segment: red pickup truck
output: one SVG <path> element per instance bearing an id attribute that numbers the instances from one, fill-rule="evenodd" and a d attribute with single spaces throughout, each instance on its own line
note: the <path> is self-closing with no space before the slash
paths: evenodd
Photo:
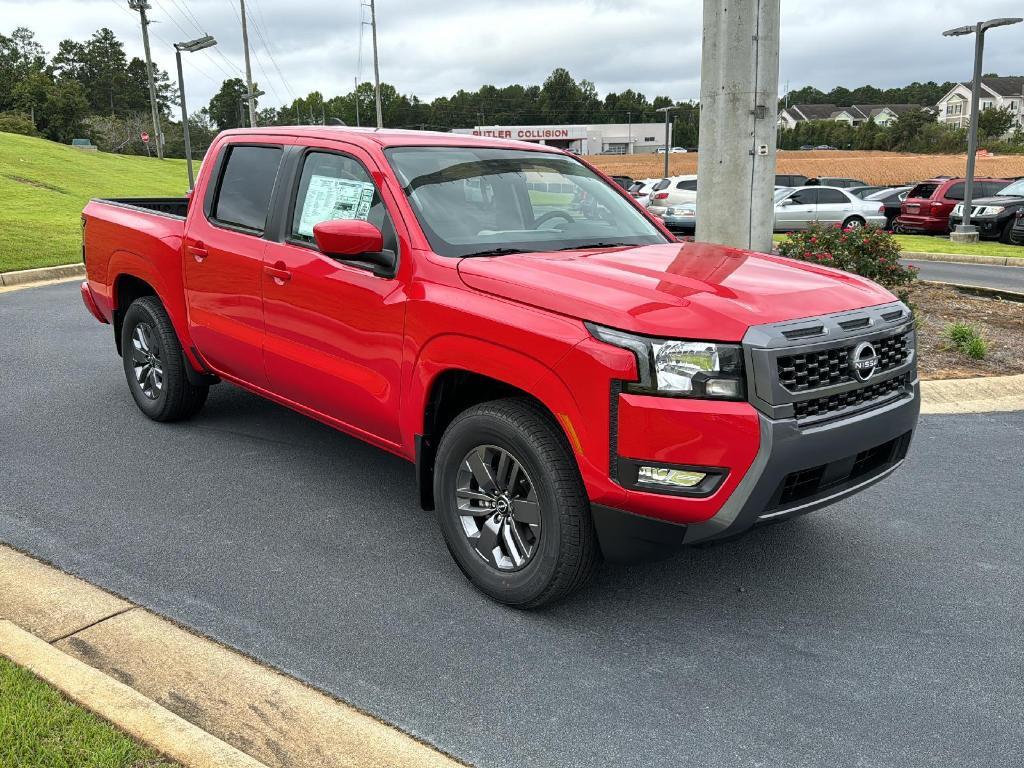
<path id="1" fill-rule="evenodd" d="M 101 323 L 110 323 L 132 395 L 144 414 L 160 422 L 189 418 L 203 406 L 210 384 L 229 381 L 414 462 L 421 505 L 434 510 L 454 560 L 481 591 L 509 605 L 534 608 L 581 587 L 600 560 L 652 558 L 686 544 L 731 536 L 761 523 L 787 519 L 859 491 L 893 472 L 904 459 L 920 411 L 913 317 L 893 295 L 866 279 L 816 265 L 714 245 L 679 242 L 621 189 L 579 157 L 544 146 L 463 135 L 321 127 L 225 131 L 213 142 L 189 199 L 92 200 L 84 210 L 85 306 Z"/>

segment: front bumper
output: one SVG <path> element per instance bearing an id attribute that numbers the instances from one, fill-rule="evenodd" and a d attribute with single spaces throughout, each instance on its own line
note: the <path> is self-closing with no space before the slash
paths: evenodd
<path id="1" fill-rule="evenodd" d="M 668 554 L 680 545 L 735 536 L 760 523 L 806 513 L 856 493 L 890 474 L 903 462 L 919 417 L 920 397 L 910 313 L 900 303 L 832 316 L 752 328 L 745 338 L 750 402 L 721 402 L 644 397 L 613 392 L 612 476 L 625 492 L 619 499 L 593 499 L 594 522 L 606 558 L 628 562 Z M 716 468 L 726 476 L 711 494 L 698 498 L 680 498 L 634 488 L 620 468 L 638 463 Z M 839 351 L 857 347 L 865 341 L 875 344 L 884 363 L 867 384 L 828 377 L 829 367 Z M 796 356 L 826 360 L 822 374 L 828 382 L 794 392 L 783 386 L 773 372 Z M 807 341 L 806 329 L 820 326 L 819 341 Z"/>
<path id="2" fill-rule="evenodd" d="M 1007 218 L 1001 220 L 994 216 L 990 216 L 982 217 L 972 216 L 971 220 L 971 224 L 977 228 L 980 236 L 986 238 L 995 239 L 1000 237 L 1005 226 Z M 962 223 L 962 216 L 956 215 L 950 215 L 948 221 L 949 231 L 953 230 Z"/>
<path id="3" fill-rule="evenodd" d="M 694 234 L 696 222 L 695 216 L 675 216 L 666 214 L 662 219 L 667 228 L 671 231 L 676 232 L 682 232 L 688 234 Z"/>

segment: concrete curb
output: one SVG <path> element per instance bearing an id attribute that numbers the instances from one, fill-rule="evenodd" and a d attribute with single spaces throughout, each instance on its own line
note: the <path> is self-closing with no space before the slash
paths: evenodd
<path id="1" fill-rule="evenodd" d="M 930 281 L 920 280 L 919 283 L 923 285 L 937 287 L 951 287 L 956 289 L 961 292 L 987 298 L 992 298 L 1018 302 L 1024 302 L 1024 293 L 1002 289 L 941 281 Z"/>
<path id="2" fill-rule="evenodd" d="M 190 768 L 266 768 L 263 764 L 157 704 L 126 685 L 63 652 L 8 620 L 0 620 L 0 655 L 27 669 L 59 690 L 75 702 L 115 725 L 134 738 L 152 747 L 162 754 Z"/>
<path id="3" fill-rule="evenodd" d="M 195 634 L 155 614 L 0 543 L 0 654 L 26 667 L 82 705 L 189 768 L 365 768 L 464 768 L 461 762 L 394 727 L 210 639 Z"/>
<path id="4" fill-rule="evenodd" d="M 78 263 L 56 266 L 6 272 L 0 273 L 0 286 L 6 287 L 21 286 L 37 283 L 68 279 L 85 276 L 85 264 Z"/>
<path id="5" fill-rule="evenodd" d="M 954 414 L 1015 411 L 1024 409 L 1024 374 L 1007 376 L 921 381 L 922 405 L 921 412 L 927 414 Z"/>
<path id="6" fill-rule="evenodd" d="M 924 261 L 932 261 L 967 264 L 1024 267 L 1024 246 L 1021 246 L 1021 257 L 1005 257 L 985 255 L 959 254 L 930 253 L 901 251 L 900 259 Z"/>

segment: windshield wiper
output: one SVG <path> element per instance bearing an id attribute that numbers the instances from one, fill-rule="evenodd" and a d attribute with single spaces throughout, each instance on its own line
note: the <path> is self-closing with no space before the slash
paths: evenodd
<path id="1" fill-rule="evenodd" d="M 636 245 L 632 243 L 612 242 L 598 242 L 594 243 L 570 246 L 557 249 L 558 251 L 581 250 L 585 250 L 601 248 L 626 247 L 631 247 Z"/>
<path id="2" fill-rule="evenodd" d="M 523 249 L 500 247 L 497 248 L 464 254 L 460 258 L 464 258 L 496 256 L 515 254 L 529 253 L 533 251 Z"/>

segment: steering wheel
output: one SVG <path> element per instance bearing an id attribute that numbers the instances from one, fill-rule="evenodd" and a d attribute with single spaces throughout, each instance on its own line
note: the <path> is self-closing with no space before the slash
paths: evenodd
<path id="1" fill-rule="evenodd" d="M 563 211 L 555 210 L 544 214 L 535 220 L 534 227 L 535 230 L 540 229 L 541 226 L 548 221 L 558 218 L 564 219 L 570 224 L 575 222 L 575 218 L 570 214 Z"/>

